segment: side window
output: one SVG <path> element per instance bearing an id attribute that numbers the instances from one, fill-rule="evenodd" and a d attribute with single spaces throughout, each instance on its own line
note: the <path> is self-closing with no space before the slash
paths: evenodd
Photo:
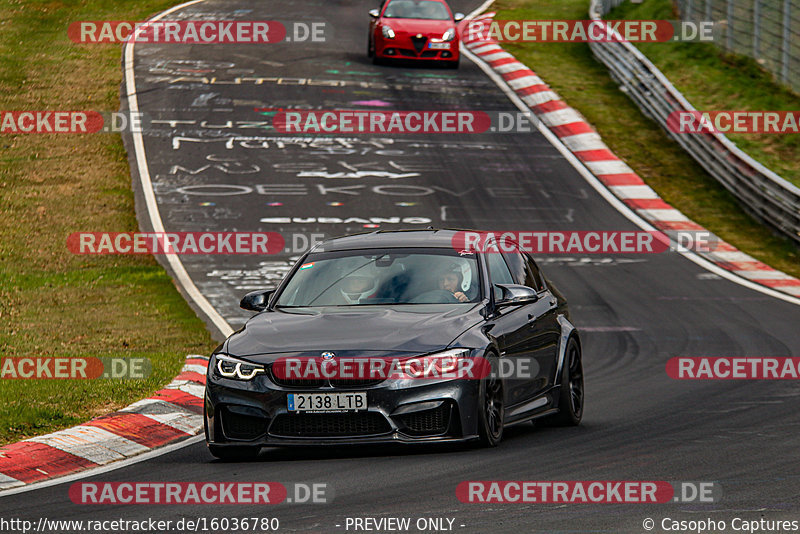
<path id="1" fill-rule="evenodd" d="M 511 273 L 515 283 L 529 287 L 538 291 L 544 289 L 541 276 L 537 266 L 530 256 L 518 251 L 502 254 L 510 268 Z"/>
<path id="2" fill-rule="evenodd" d="M 525 285 L 533 288 L 535 287 L 529 284 L 529 277 L 527 276 L 525 260 L 520 253 L 515 251 L 510 253 L 506 252 L 502 254 L 510 269 L 511 274 L 515 284 Z"/>
<path id="3" fill-rule="evenodd" d="M 486 256 L 489 269 L 489 275 L 492 284 L 513 284 L 514 282 L 508 267 L 501 254 L 494 252 L 488 252 Z"/>
<path id="4" fill-rule="evenodd" d="M 526 271 L 530 274 L 531 282 L 536 285 L 531 285 L 528 287 L 533 287 L 539 291 L 544 289 L 543 278 L 539 269 L 532 257 L 525 253 L 526 267 Z"/>

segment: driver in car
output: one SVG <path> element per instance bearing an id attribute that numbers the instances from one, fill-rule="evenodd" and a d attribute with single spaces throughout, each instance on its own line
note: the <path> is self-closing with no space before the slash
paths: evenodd
<path id="1" fill-rule="evenodd" d="M 439 280 L 439 289 L 445 290 L 449 292 L 460 302 L 465 302 L 469 301 L 469 297 L 460 290 L 464 276 L 458 268 L 450 270 L 442 274 Z"/>

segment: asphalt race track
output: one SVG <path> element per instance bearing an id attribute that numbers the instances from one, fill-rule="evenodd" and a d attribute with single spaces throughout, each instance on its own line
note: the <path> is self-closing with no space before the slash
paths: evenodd
<path id="1" fill-rule="evenodd" d="M 540 428 L 528 424 L 509 429 L 501 446 L 490 450 L 455 447 L 264 450 L 258 461 L 239 465 L 215 461 L 202 442 L 91 478 L 87 481 L 259 481 L 327 483 L 329 504 L 282 504 L 274 506 L 84 506 L 71 503 L 66 483 L 1 498 L 4 515 L 32 519 L 174 519 L 182 517 L 278 517 L 283 531 L 344 532 L 347 517 L 447 517 L 457 532 L 643 532 L 643 519 L 751 518 L 800 520 L 800 457 L 798 449 L 800 391 L 795 381 L 675 381 L 666 376 L 665 361 L 674 356 L 800 356 L 800 307 L 724 280 L 675 253 L 631 255 L 550 256 L 538 258 L 545 272 L 569 299 L 574 322 L 582 329 L 587 403 L 583 424 L 576 428 Z M 292 42 L 264 45 L 135 45 L 135 73 L 139 109 L 158 122 L 143 135 L 149 170 L 165 229 L 176 231 L 275 231 L 285 235 L 337 235 L 365 230 L 364 223 L 319 223 L 318 218 L 402 218 L 399 224 L 379 224 L 381 229 L 436 226 L 516 230 L 639 230 L 600 196 L 541 134 L 537 132 L 306 138 L 266 129 L 271 108 L 336 109 L 384 109 L 517 111 L 507 97 L 477 66 L 463 56 L 460 70 L 401 66 L 373 66 L 366 56 L 367 12 L 374 4 L 355 0 L 284 0 L 272 2 L 208 0 L 178 10 L 169 19 L 268 20 L 326 24 L 326 43 Z M 627 480 L 716 481 L 724 493 L 719 503 L 617 504 L 463 504 L 456 499 L 456 486 L 464 480 Z M 237 306 L 245 291 L 275 285 L 298 249 L 268 258 L 242 255 L 183 256 L 182 263 L 201 292 L 235 330 L 249 315 Z M 142 229 L 150 229 L 139 188 L 137 202 Z M 478 3 L 452 0 L 453 9 L 467 13 Z"/>

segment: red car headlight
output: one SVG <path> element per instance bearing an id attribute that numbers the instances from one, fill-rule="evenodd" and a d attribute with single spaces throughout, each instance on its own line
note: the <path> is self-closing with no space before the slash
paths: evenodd
<path id="1" fill-rule="evenodd" d="M 385 38 L 389 39 L 393 39 L 397 36 L 396 35 L 394 31 L 391 27 L 387 25 L 383 25 L 381 29 L 382 30 L 382 34 Z"/>

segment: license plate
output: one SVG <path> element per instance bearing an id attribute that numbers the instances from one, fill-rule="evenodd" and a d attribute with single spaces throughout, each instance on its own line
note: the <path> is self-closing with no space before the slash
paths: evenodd
<path id="1" fill-rule="evenodd" d="M 328 412 L 351 412 L 355 411 L 366 410 L 367 406 L 367 394 L 364 392 L 349 392 L 345 393 L 299 393 L 287 395 L 287 407 L 289 412 L 315 412 L 319 413 Z"/>
<path id="2" fill-rule="evenodd" d="M 450 43 L 429 43 L 429 48 L 432 49 L 445 49 L 449 50 L 450 48 Z"/>

